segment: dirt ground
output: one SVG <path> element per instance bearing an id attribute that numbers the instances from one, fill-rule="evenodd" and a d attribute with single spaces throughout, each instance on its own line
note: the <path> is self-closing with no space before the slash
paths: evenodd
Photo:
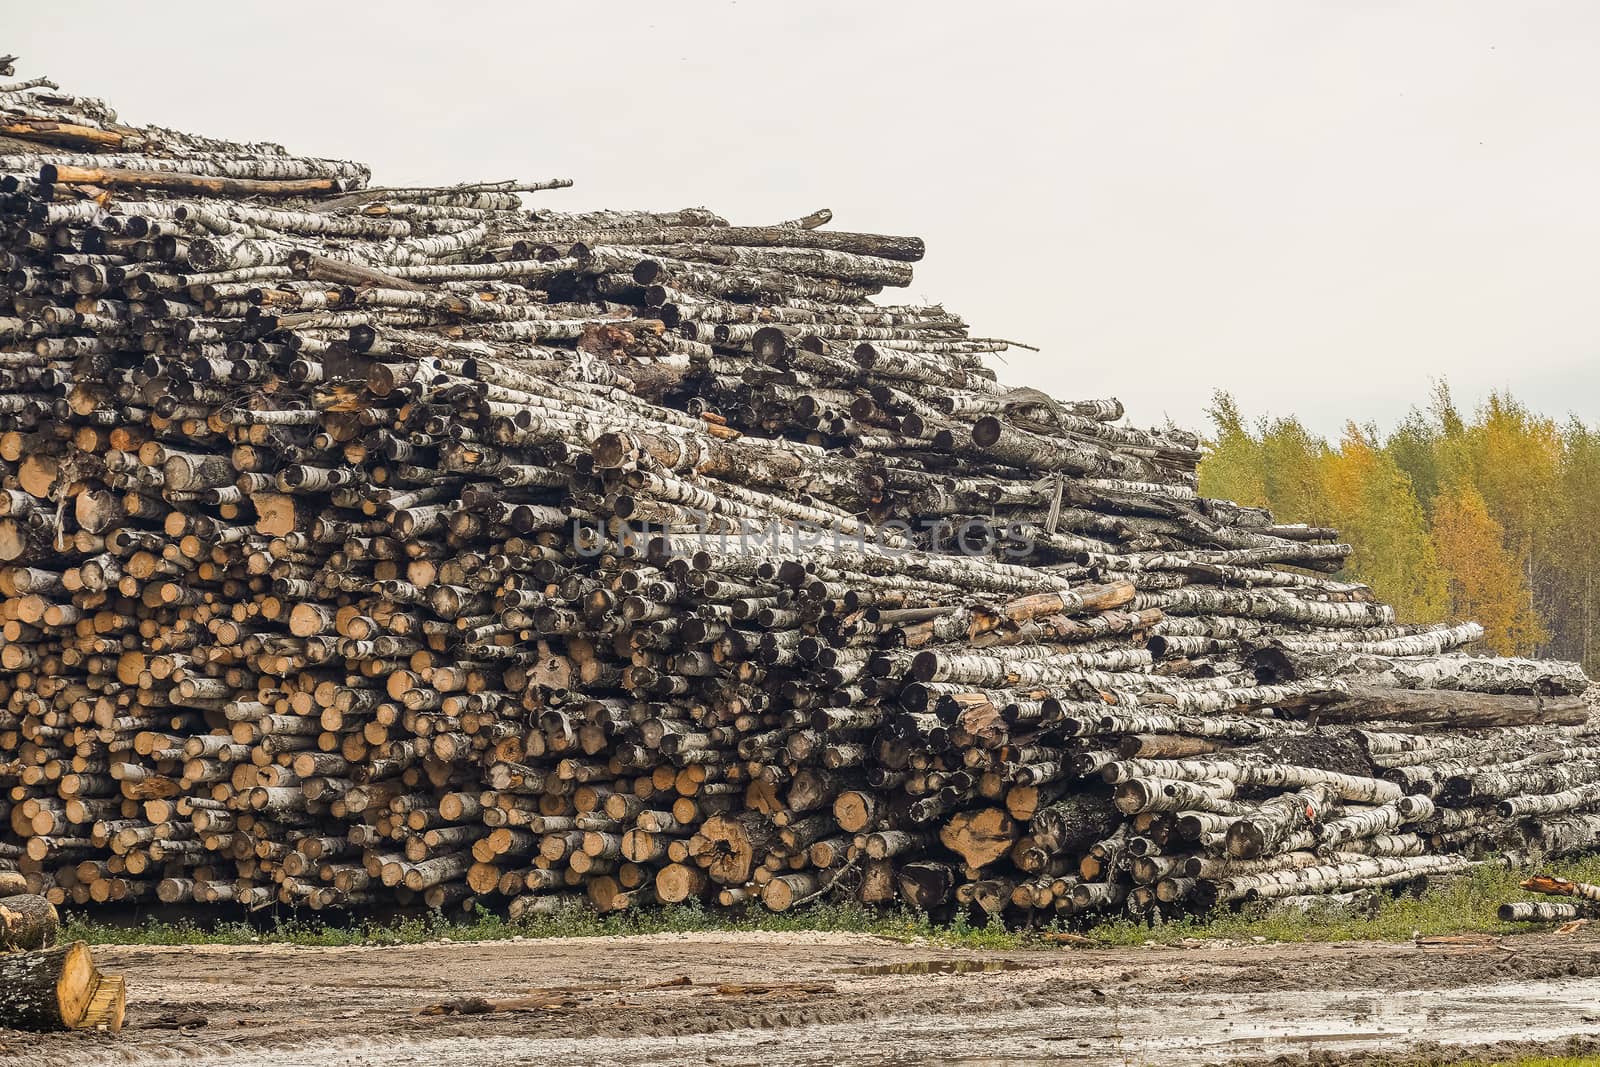
<path id="1" fill-rule="evenodd" d="M 1247 945 L 1208 941 L 1173 947 L 976 952 L 839 934 L 664 934 L 633 937 L 332 949 L 285 947 L 108 947 L 95 950 L 101 970 L 127 975 L 129 1014 L 123 1034 L 26 1035 L 0 1029 L 0 1065 L 87 1067 L 104 1064 L 445 1067 L 594 1063 L 679 1064 L 1079 1063 L 1092 1065 L 1294 1061 L 1330 1051 L 1374 1062 L 1396 1055 L 1453 1056 L 1458 1045 L 1502 1055 L 1525 1050 L 1560 1051 L 1600 1029 L 1600 935 L 1525 935 L 1466 945 L 1422 947 L 1411 944 Z M 474 1014 L 427 1014 L 424 1008 L 474 997 L 522 1000 L 514 1009 Z"/>

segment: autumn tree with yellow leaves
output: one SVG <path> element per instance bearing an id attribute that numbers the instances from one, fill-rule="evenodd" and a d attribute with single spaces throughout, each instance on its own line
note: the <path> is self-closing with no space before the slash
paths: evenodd
<path id="1" fill-rule="evenodd" d="M 1475 486 L 1467 484 L 1440 494 L 1435 500 L 1431 534 L 1437 559 L 1441 560 L 1447 580 L 1451 616 L 1477 620 L 1485 629 L 1484 643 L 1499 654 L 1508 655 L 1537 647 L 1548 635 L 1532 607 L 1526 581 L 1506 541 L 1505 529 L 1490 513 L 1484 497 Z"/>

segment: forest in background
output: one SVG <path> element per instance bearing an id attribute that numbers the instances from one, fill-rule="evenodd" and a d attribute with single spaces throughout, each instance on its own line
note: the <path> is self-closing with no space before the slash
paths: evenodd
<path id="1" fill-rule="evenodd" d="M 1374 425 L 1349 422 L 1337 443 L 1311 433 L 1294 417 L 1248 420 L 1228 393 L 1218 392 L 1208 410 L 1215 433 L 1199 474 L 1203 494 L 1271 508 L 1280 521 L 1337 527 L 1354 550 L 1345 573 L 1367 583 L 1407 621 L 1477 619 L 1486 629 L 1483 646 L 1500 654 L 1547 656 L 1581 661 L 1592 675 L 1600 670 L 1600 581 L 1600 538 L 1593 527 L 1600 514 L 1600 432 L 1575 418 L 1560 421 L 1533 413 L 1506 393 L 1495 393 L 1468 416 L 1457 407 L 1445 382 L 1438 382 L 1430 398 L 1385 435 Z"/>

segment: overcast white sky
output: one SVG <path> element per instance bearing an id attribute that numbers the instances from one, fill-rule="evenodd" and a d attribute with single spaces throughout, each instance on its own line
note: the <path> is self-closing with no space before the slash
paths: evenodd
<path id="1" fill-rule="evenodd" d="M 1028 341 L 1044 351 L 1013 354 L 1001 377 L 1068 397 L 1121 396 L 1135 422 L 1197 422 L 1213 389 L 1230 389 L 1248 411 L 1295 415 L 1331 434 L 1348 418 L 1390 424 L 1442 374 L 1467 405 L 1504 386 L 1543 412 L 1600 420 L 1596 285 L 1600 238 L 1600 5 L 1592 2 L 1193 2 L 692 2 L 521 3 L 83 2 L 8 4 L 0 50 L 22 54 L 19 76 L 47 73 L 71 90 L 107 97 L 125 118 L 369 162 L 383 183 L 571 176 L 577 188 L 540 197 L 551 208 L 710 206 L 736 222 L 768 222 L 831 206 L 836 228 L 922 234 L 930 249 L 907 296 L 948 303 L 980 333 Z"/>

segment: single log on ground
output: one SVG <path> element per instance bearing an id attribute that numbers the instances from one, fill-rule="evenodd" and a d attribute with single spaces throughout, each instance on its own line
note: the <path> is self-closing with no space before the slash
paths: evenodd
<path id="1" fill-rule="evenodd" d="M 1545 901 L 1509 902 L 1498 906 L 1497 917 L 1503 922 L 1566 922 L 1578 919 L 1594 918 L 1597 910 L 1585 904 Z"/>
<path id="2" fill-rule="evenodd" d="M 21 1030 L 42 1031 L 103 1027 L 120 1030 L 124 1016 L 124 991 L 121 977 L 102 976 L 94 965 L 87 945 L 80 941 L 38 951 L 0 954 L 0 1026 Z"/>

